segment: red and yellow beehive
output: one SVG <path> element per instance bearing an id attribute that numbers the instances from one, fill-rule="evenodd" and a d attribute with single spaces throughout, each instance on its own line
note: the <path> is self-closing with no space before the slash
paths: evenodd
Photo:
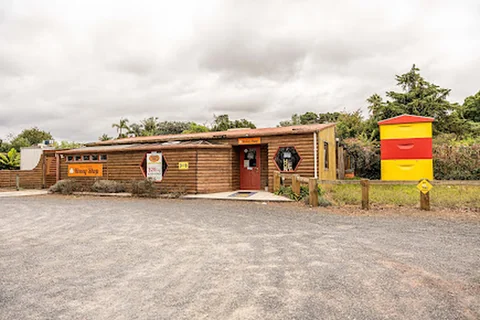
<path id="1" fill-rule="evenodd" d="M 380 129 L 381 151 L 381 180 L 419 180 L 425 178 L 433 180 L 432 141 L 432 126 L 433 118 L 408 115 L 399 116 L 378 122 Z"/>

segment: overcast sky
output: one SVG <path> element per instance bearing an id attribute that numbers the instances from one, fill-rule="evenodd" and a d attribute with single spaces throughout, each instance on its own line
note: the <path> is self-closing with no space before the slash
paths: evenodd
<path id="1" fill-rule="evenodd" d="M 92 141 L 103 133 L 114 134 L 111 124 L 123 116 L 135 122 L 149 116 L 157 116 L 161 120 L 190 120 L 202 123 L 210 122 L 214 114 L 228 113 L 233 118 L 246 118 L 261 126 L 274 126 L 294 113 L 366 109 L 365 100 L 373 93 L 382 94 L 395 86 L 394 75 L 405 73 L 415 62 L 427 80 L 452 89 L 451 100 L 460 102 L 480 89 L 480 0 L 350 1 L 210 0 L 172 1 L 80 0 L 0 0 L 0 139 L 33 125 L 49 131 L 59 140 Z"/>

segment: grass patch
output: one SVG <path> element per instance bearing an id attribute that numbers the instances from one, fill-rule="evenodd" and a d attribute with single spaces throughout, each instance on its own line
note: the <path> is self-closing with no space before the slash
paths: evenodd
<path id="1" fill-rule="evenodd" d="M 480 186 L 456 186 L 440 185 L 433 188 L 430 193 L 431 207 L 460 208 L 480 208 Z M 372 204 L 385 205 L 408 206 L 419 206 L 419 192 L 415 185 L 370 185 L 370 201 Z M 361 189 L 360 184 L 356 185 L 346 185 L 331 185 L 326 187 L 328 198 L 338 205 L 356 205 L 361 203 Z"/>

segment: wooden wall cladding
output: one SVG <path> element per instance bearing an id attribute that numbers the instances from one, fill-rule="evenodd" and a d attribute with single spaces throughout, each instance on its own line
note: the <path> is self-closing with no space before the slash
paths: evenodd
<path id="1" fill-rule="evenodd" d="M 201 193 L 227 191 L 232 190 L 232 149 L 184 149 L 174 150 L 170 149 L 161 151 L 164 157 L 168 167 L 161 182 L 156 183 L 157 188 L 160 193 L 174 192 Z M 141 151 L 135 152 L 116 152 L 107 154 L 107 161 L 103 163 L 103 177 L 77 177 L 73 178 L 86 189 L 92 185 L 97 180 L 109 180 L 126 181 L 127 191 L 131 185 L 131 181 L 141 180 L 145 179 L 141 168 L 141 164 L 147 152 Z M 60 179 L 68 179 L 68 163 L 64 159 L 61 160 L 60 171 Z M 183 170 L 179 169 L 178 162 L 188 162 L 188 170 Z"/>
<path id="2" fill-rule="evenodd" d="M 210 193 L 228 191 L 232 190 L 233 179 L 232 171 L 233 168 L 232 163 L 235 152 L 231 149 L 198 149 L 197 178 L 197 193 Z"/>
<path id="3" fill-rule="evenodd" d="M 43 177 L 43 172 L 44 156 L 41 156 L 39 162 L 35 168 L 31 170 L 0 170 L 0 188 L 16 188 L 16 177 L 18 174 L 20 181 L 20 187 L 27 189 L 40 189 L 44 186 Z"/>

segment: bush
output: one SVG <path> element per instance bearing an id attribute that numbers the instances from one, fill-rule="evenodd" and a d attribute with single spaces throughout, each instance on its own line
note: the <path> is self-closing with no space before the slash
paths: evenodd
<path id="1" fill-rule="evenodd" d="M 459 142 L 445 142 L 439 143 L 438 141 L 433 144 L 434 173 L 435 179 L 450 180 L 480 180 L 480 143 L 475 143 L 471 144 Z"/>
<path id="2" fill-rule="evenodd" d="M 364 141 L 359 139 L 353 138 L 343 140 L 344 141 L 346 153 L 352 158 L 354 168 L 355 176 L 363 178 L 372 179 L 380 179 L 380 147 L 378 142 L 374 142 Z"/>
<path id="3" fill-rule="evenodd" d="M 91 188 L 93 192 L 104 193 L 114 193 L 125 192 L 125 188 L 123 184 L 119 182 L 111 180 L 98 180 L 93 184 L 92 188 Z"/>
<path id="4" fill-rule="evenodd" d="M 132 184 L 132 195 L 139 197 L 146 197 L 153 198 L 157 197 L 157 193 L 155 185 L 155 182 L 151 179 L 145 179 L 147 180 L 138 181 L 134 181 Z"/>
<path id="5" fill-rule="evenodd" d="M 281 186 L 279 190 L 274 194 L 278 195 L 281 195 L 291 199 L 295 201 L 299 201 L 304 200 L 305 204 L 309 204 L 309 188 L 306 186 L 301 185 L 303 186 L 300 186 L 300 194 L 298 195 L 294 193 L 291 186 L 287 187 L 288 186 Z M 320 206 L 326 206 L 330 205 L 330 202 L 324 198 L 325 192 L 319 185 L 317 188 L 317 192 Z"/>
<path id="6" fill-rule="evenodd" d="M 78 190 L 78 186 L 77 186 L 75 181 L 73 180 L 60 180 L 52 186 L 50 187 L 49 191 L 53 193 L 58 193 L 62 194 L 67 195 L 73 194 L 73 192 Z"/>

